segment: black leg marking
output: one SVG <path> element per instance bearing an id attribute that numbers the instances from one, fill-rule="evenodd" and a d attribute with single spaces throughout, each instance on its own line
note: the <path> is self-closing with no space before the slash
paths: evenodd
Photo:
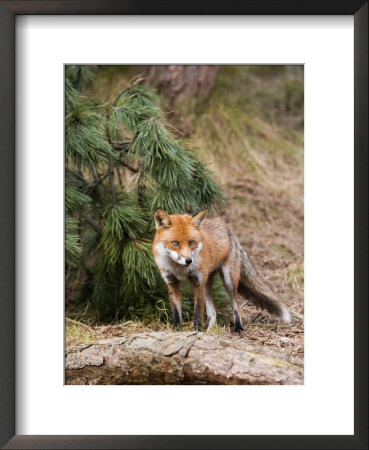
<path id="1" fill-rule="evenodd" d="M 181 330 L 182 328 L 179 311 L 175 305 L 172 305 L 172 310 L 173 328 L 175 330 Z"/>
<path id="2" fill-rule="evenodd" d="M 239 316 L 237 311 L 234 311 L 234 330 L 237 332 L 243 331 L 243 327 Z"/>
<path id="3" fill-rule="evenodd" d="M 200 318 L 200 311 L 199 304 L 198 302 L 195 306 L 194 324 L 194 329 L 197 331 L 201 331 L 202 329 L 202 324 Z"/>

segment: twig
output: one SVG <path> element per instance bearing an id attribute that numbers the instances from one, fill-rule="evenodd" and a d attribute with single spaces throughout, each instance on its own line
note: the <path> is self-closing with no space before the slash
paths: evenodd
<path id="1" fill-rule="evenodd" d="M 109 180 L 112 196 L 113 206 L 116 207 L 117 201 L 115 188 L 114 181 L 114 171 L 113 160 L 114 159 L 110 158 L 110 167 L 109 176 Z"/>
<path id="2" fill-rule="evenodd" d="M 110 168 L 109 173 L 109 181 L 112 195 L 112 199 L 114 208 L 116 207 L 116 195 L 114 183 L 114 173 L 113 158 L 110 158 L 109 164 Z M 106 133 L 108 140 L 108 141 L 112 146 L 112 144 L 109 127 L 108 123 L 107 122 L 106 129 Z"/>
<path id="3" fill-rule="evenodd" d="M 88 184 L 88 183 L 82 175 L 82 174 L 75 170 L 68 168 L 67 169 L 68 171 L 81 181 L 86 184 Z"/>
<path id="4" fill-rule="evenodd" d="M 110 168 L 109 167 L 109 171 L 98 179 L 96 181 L 94 184 L 98 183 L 102 181 L 109 176 L 110 172 Z"/>
<path id="5" fill-rule="evenodd" d="M 113 149 L 118 150 L 128 150 L 128 148 L 131 143 L 132 142 L 128 140 L 122 141 L 112 141 L 110 133 L 109 126 L 107 122 L 106 128 L 106 133 L 108 140 L 109 143 Z M 107 115 L 107 121 L 108 123 L 109 118 L 109 115 Z"/>
<path id="6" fill-rule="evenodd" d="M 107 173 L 103 175 L 99 178 L 95 178 L 95 179 L 93 182 L 89 183 L 81 174 L 76 171 L 72 169 L 68 168 L 67 170 L 75 176 L 81 181 L 89 187 L 91 187 L 100 182 L 104 180 L 110 173 L 110 168 Z"/>
<path id="7" fill-rule="evenodd" d="M 94 181 L 96 182 L 99 178 L 96 168 L 97 167 L 93 167 L 93 173 Z"/>
<path id="8" fill-rule="evenodd" d="M 144 187 L 142 183 L 142 162 L 139 162 L 139 170 L 138 168 L 139 175 L 137 185 L 138 201 L 140 205 L 143 205 L 144 201 Z"/>
<path id="9" fill-rule="evenodd" d="M 120 164 L 125 167 L 129 169 L 131 171 L 138 174 L 139 170 L 131 166 L 125 162 L 121 160 L 119 160 Z"/>
<path id="10" fill-rule="evenodd" d="M 90 214 L 86 214 L 84 217 L 87 223 L 99 234 L 103 233 L 102 232 L 102 227 L 92 218 Z"/>
<path id="11" fill-rule="evenodd" d="M 116 168 L 116 172 L 117 174 L 120 187 L 123 187 L 122 177 L 121 176 L 120 169 L 118 168 Z"/>
<path id="12" fill-rule="evenodd" d="M 131 143 L 131 141 L 120 141 L 114 142 L 110 140 L 110 136 L 109 138 L 109 142 L 111 146 L 114 150 L 128 150 L 129 147 Z"/>

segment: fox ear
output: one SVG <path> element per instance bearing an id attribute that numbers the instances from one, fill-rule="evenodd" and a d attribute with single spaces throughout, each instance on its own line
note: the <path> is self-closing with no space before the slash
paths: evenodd
<path id="1" fill-rule="evenodd" d="M 206 215 L 208 211 L 208 209 L 206 209 L 194 215 L 191 222 L 194 227 L 199 228 Z"/>
<path id="2" fill-rule="evenodd" d="M 155 222 L 156 228 L 157 230 L 167 228 L 172 224 L 172 221 L 169 215 L 163 210 L 159 208 L 158 208 L 155 213 Z"/>

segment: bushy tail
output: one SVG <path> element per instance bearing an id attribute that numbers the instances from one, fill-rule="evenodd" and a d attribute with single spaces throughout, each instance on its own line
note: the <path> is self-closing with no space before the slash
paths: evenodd
<path id="1" fill-rule="evenodd" d="M 289 322 L 291 319 L 290 313 L 287 308 L 278 298 L 266 281 L 263 280 L 257 273 L 247 252 L 241 247 L 241 275 L 238 290 L 239 294 L 245 298 L 252 301 L 254 305 L 265 309 L 281 318 L 284 322 Z"/>

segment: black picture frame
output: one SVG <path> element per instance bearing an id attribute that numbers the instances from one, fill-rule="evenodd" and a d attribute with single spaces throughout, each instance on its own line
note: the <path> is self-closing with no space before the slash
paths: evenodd
<path id="1" fill-rule="evenodd" d="M 170 0 L 86 0 L 62 1 L 57 0 L 27 1 L 0 1 L 0 250 L 0 445 L 8 449 L 59 449 L 95 449 L 99 448 L 120 449 L 244 449 L 368 449 L 368 230 L 368 0 L 230 0 L 226 2 L 218 0 L 187 0 L 181 3 Z M 143 14 L 156 15 L 160 14 L 251 15 L 354 15 L 355 68 L 354 111 L 355 116 L 354 137 L 355 198 L 354 285 L 355 330 L 354 335 L 355 350 L 354 435 L 344 436 L 132 436 L 16 436 L 15 431 L 15 296 L 16 291 L 15 268 L 15 162 L 15 17 L 21 14 L 80 14 L 84 15 L 99 14 Z"/>

